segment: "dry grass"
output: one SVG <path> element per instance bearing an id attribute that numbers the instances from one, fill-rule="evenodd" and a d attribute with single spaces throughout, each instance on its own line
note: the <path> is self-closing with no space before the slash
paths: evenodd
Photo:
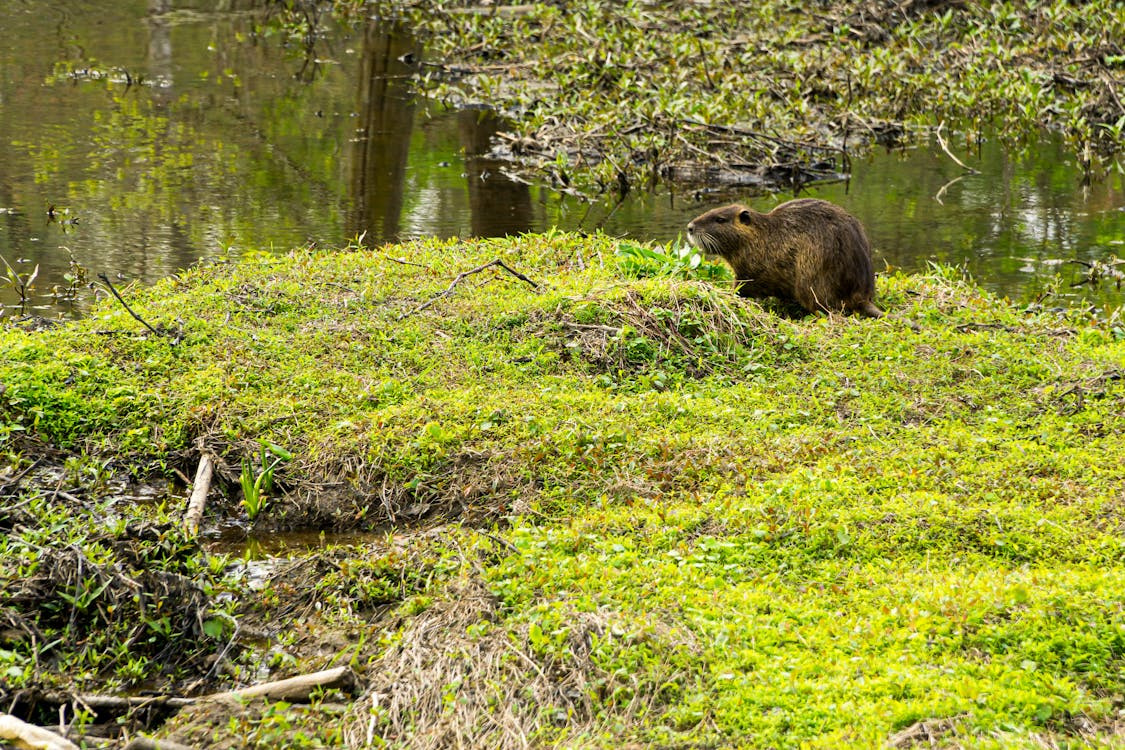
<path id="1" fill-rule="evenodd" d="M 594 744 L 658 708 L 664 700 L 664 691 L 683 676 L 669 673 L 662 682 L 619 673 L 609 674 L 599 663 L 598 650 L 621 635 L 612 612 L 569 612 L 567 636 L 546 654 L 537 645 L 526 624 L 515 630 L 489 626 L 500 621 L 503 605 L 480 580 L 470 579 L 457 583 L 449 596 L 410 622 L 398 643 L 389 649 L 367 675 L 369 690 L 348 717 L 345 733 L 349 747 L 371 747 L 382 741 L 396 747 L 432 750 L 457 747 L 524 748 L 535 746 L 579 747 Z M 671 642 L 678 648 L 694 648 L 689 634 L 657 627 L 649 637 Z"/>

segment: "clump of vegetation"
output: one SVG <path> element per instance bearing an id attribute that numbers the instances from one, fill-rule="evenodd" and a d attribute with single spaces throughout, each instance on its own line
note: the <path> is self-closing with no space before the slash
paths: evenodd
<path id="1" fill-rule="evenodd" d="M 4 531 L 0 551 L 0 692 L 9 695 L 32 688 L 41 691 L 98 685 L 120 690 L 143 685 L 166 686 L 207 672 L 216 654 L 230 647 L 231 619 L 219 596 L 224 589 L 223 564 L 212 565 L 196 541 L 183 536 L 174 509 L 143 507 L 116 499 L 122 489 L 116 478 L 111 486 L 88 472 L 55 476 L 44 458 L 52 455 L 52 450 L 26 442 L 40 457 L 32 460 L 12 451 L 0 463 L 0 530 Z M 33 706 L 37 698 L 23 700 Z"/>
<path id="2" fill-rule="evenodd" d="M 612 3 L 597 0 L 575 3 L 496 3 L 486 10 L 471 2 L 389 0 L 373 4 L 384 14 L 407 14 L 428 33 L 428 55 L 440 65 L 421 82 L 424 89 L 443 101 L 489 105 L 512 116 L 511 133 L 505 137 L 507 155 L 561 185 L 610 191 L 651 184 L 655 178 L 746 182 L 751 171 L 761 183 L 798 186 L 848 170 L 848 155 L 873 143 L 908 143 L 916 132 L 947 123 L 971 142 L 994 131 L 1014 144 L 1034 143 L 1044 125 L 1062 131 L 1089 175 L 1117 165 L 1125 117 L 1119 92 L 1125 88 L 1125 20 L 1113 0 L 985 3 L 848 0 L 810 8 L 780 0 L 752 4 Z M 338 0 L 337 7 L 353 12 L 357 2 Z"/>
<path id="3" fill-rule="evenodd" d="M 284 462 L 292 458 L 292 454 L 279 446 L 267 443 L 263 441 L 260 445 L 258 465 L 261 468 L 256 470 L 249 456 L 242 459 L 242 470 L 239 478 L 242 494 L 241 502 L 250 521 L 253 522 L 266 506 L 269 496 L 273 492 L 274 482 L 274 470 Z"/>
<path id="4" fill-rule="evenodd" d="M 730 281 L 734 278 L 729 266 L 722 262 L 710 261 L 697 249 L 680 241 L 676 241 L 665 247 L 655 247 L 651 245 L 632 242 L 621 242 L 617 249 L 617 256 L 621 270 L 628 275 L 636 277 L 665 276 L 675 276 L 713 281 Z"/>
<path id="5" fill-rule="evenodd" d="M 4 257 L 0 255 L 0 260 L 4 265 L 4 276 L 0 278 L 0 288 L 6 287 L 16 293 L 19 299 L 19 306 L 20 314 L 26 313 L 28 306 L 30 294 L 34 288 L 34 284 L 39 272 L 38 264 L 29 273 L 23 274 L 16 271 Z"/>
<path id="6" fill-rule="evenodd" d="M 58 645 L 59 682 L 89 680 L 129 662 L 85 653 L 88 623 L 109 627 L 104 652 L 160 657 L 161 644 L 201 620 L 203 648 L 169 667 L 245 683 L 261 670 L 288 673 L 329 661 L 359 667 L 366 692 L 333 727 L 352 746 L 436 747 L 479 739 L 496 747 L 661 745 L 868 746 L 941 735 L 972 746 L 1112 740 L 1125 687 L 1120 436 L 1125 428 L 1125 325 L 1078 311 L 1046 312 L 991 297 L 950 269 L 877 280 L 883 319 L 783 315 L 736 295 L 730 282 L 689 279 L 692 263 L 653 247 L 677 272 L 626 276 L 621 259 L 653 257 L 618 239 L 553 233 L 492 240 L 417 241 L 401 246 L 308 250 L 203 266 L 128 297 L 131 308 L 156 325 L 182 319 L 179 343 L 151 333 L 110 300 L 89 318 L 40 332 L 0 330 L 1 483 L 6 486 L 31 463 L 22 446 L 28 433 L 90 459 L 72 463 L 73 475 L 105 483 L 105 469 L 189 473 L 201 449 L 216 457 L 218 483 L 205 526 L 243 518 L 237 502 L 244 458 L 255 475 L 276 461 L 261 446 L 282 446 L 293 457 L 274 467 L 274 494 L 254 523 L 261 528 L 395 528 L 356 548 L 296 554 L 254 579 L 252 566 L 184 552 L 170 526 L 142 557 L 148 569 L 181 576 L 187 619 L 124 601 L 115 574 L 138 581 L 127 555 L 84 525 L 83 560 L 116 568 L 97 574 L 70 552 L 72 519 L 48 522 L 34 508 L 55 502 L 46 488 L 19 490 L 2 517 L 13 532 L 0 545 L 0 606 L 29 622 L 33 593 L 57 619 L 34 626 L 81 634 Z M 226 731 L 297 735 L 339 708 L 294 713 L 274 706 Z M 0 642 L 0 656 L 26 686 L 46 678 L 34 668 L 35 638 Z M 71 572 L 54 589 L 20 584 L 41 561 Z M 230 645 L 220 676 L 192 659 Z M 127 501 L 114 512 L 175 520 Z M 266 645 L 246 640 L 269 622 Z"/>

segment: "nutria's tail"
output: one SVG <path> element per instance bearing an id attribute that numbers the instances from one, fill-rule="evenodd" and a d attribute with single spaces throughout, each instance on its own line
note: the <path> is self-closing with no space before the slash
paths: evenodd
<path id="1" fill-rule="evenodd" d="M 885 314 L 869 300 L 863 302 L 854 308 L 855 311 L 867 317 L 876 318 L 882 317 Z"/>

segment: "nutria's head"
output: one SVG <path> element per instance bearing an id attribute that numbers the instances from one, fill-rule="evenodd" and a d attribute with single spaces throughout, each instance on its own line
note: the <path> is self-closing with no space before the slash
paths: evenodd
<path id="1" fill-rule="evenodd" d="M 708 254 L 721 256 L 729 259 L 732 255 L 736 254 L 746 239 L 754 214 L 749 208 L 740 204 L 733 204 L 711 210 L 693 219 L 687 226 L 688 238 L 691 244 Z"/>

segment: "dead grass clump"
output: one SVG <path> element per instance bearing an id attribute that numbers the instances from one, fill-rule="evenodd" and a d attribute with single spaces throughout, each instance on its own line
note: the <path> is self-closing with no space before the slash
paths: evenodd
<path id="1" fill-rule="evenodd" d="M 679 680 L 670 665 L 656 680 L 602 667 L 596 653 L 615 632 L 615 615 L 604 612 L 566 612 L 566 637 L 545 650 L 533 625 L 491 628 L 501 620 L 501 603 L 479 579 L 456 584 L 447 598 L 413 619 L 398 642 L 389 648 L 368 676 L 369 690 L 347 717 L 344 732 L 349 747 L 373 747 L 378 741 L 405 748 L 489 747 L 499 750 L 541 744 L 560 746 L 621 733 L 667 702 L 666 690 L 675 690 Z"/>
<path id="2" fill-rule="evenodd" d="M 958 726 L 964 715 L 957 715 L 952 717 L 919 721 L 890 736 L 887 741 L 887 746 L 891 748 L 903 749 L 921 746 L 929 747 L 944 746 L 944 742 L 951 735 L 956 736 Z"/>
<path id="3" fill-rule="evenodd" d="M 763 310 L 760 305 L 721 292 L 712 285 L 699 282 L 665 283 L 658 286 L 625 289 L 621 294 L 582 300 L 566 309 L 560 308 L 539 317 L 548 324 L 544 337 L 550 339 L 553 331 L 565 334 L 558 344 L 564 358 L 576 354 L 602 372 L 639 371 L 657 364 L 680 367 L 688 377 L 703 377 L 721 372 L 740 370 L 750 361 L 777 354 L 787 340 L 788 322 Z"/>
<path id="4" fill-rule="evenodd" d="M 40 558 L 32 573 L 10 581 L 0 600 L 0 617 L 13 637 L 43 641 L 45 634 L 55 634 L 59 650 L 91 647 L 92 640 L 102 639 L 102 645 L 123 644 L 117 651 L 124 658 L 148 657 L 169 670 L 204 666 L 199 644 L 217 643 L 204 635 L 203 625 L 210 603 L 200 584 L 181 574 L 162 569 L 178 551 L 150 545 L 138 538 L 136 545 L 121 539 L 103 539 L 103 546 L 119 551 L 96 562 L 89 557 L 90 544 L 40 549 Z"/>

